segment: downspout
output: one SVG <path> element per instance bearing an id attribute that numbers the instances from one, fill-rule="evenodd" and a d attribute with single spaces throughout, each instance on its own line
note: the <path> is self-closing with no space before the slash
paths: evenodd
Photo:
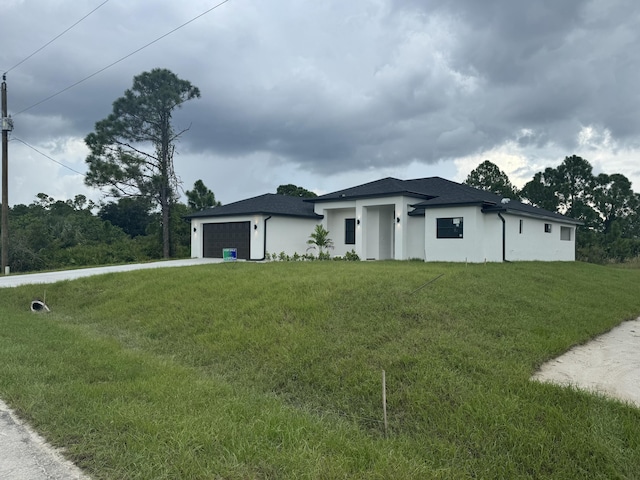
<path id="1" fill-rule="evenodd" d="M 501 219 L 502 223 L 502 261 L 505 262 L 509 262 L 506 258 L 506 222 L 504 218 L 501 213 L 502 212 L 497 212 L 499 218 Z"/>
<path id="2" fill-rule="evenodd" d="M 267 221 L 273 217 L 270 214 L 268 217 L 264 219 L 264 240 L 263 253 L 263 257 L 259 259 L 250 259 L 250 261 L 263 261 L 266 259 L 267 247 Z"/>

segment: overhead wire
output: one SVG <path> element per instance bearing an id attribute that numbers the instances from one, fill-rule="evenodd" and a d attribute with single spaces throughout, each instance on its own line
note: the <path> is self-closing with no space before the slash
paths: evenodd
<path id="1" fill-rule="evenodd" d="M 21 143 L 43 156 L 55 163 L 71 171 L 84 177 L 85 173 L 80 172 L 54 159 L 48 155 L 42 152 L 25 141 L 12 135 L 11 141 L 15 140 Z"/>
<path id="2" fill-rule="evenodd" d="M 128 54 L 82 79 L 50 96 L 47 97 L 28 107 L 21 110 L 13 114 L 16 116 L 44 103 L 61 94 L 71 89 L 92 78 L 130 57 L 154 44 L 198 19 L 223 5 L 229 2 L 231 0 L 224 0 L 208 9 L 200 14 L 148 43 Z"/>
<path id="3" fill-rule="evenodd" d="M 22 60 L 4 72 L 5 75 L 19 66 L 31 58 L 51 44 L 66 33 L 83 21 L 100 8 L 111 0 L 106 0 L 96 7 L 69 27 L 39 48 Z"/>

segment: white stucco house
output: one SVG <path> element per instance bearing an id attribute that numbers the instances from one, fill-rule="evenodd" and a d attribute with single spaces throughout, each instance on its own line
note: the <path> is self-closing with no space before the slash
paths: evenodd
<path id="1" fill-rule="evenodd" d="M 191 214 L 191 257 L 222 257 L 222 248 L 236 248 L 239 259 L 262 260 L 267 253 L 306 254 L 308 239 L 316 224 L 321 224 L 329 231 L 335 247 L 331 254 L 340 256 L 353 249 L 361 259 L 376 260 L 384 259 L 464 262 L 541 261 L 575 261 L 575 242 L 576 226 L 582 223 L 571 218 L 465 185 L 435 177 L 408 180 L 387 178 L 309 199 L 268 194 Z"/>

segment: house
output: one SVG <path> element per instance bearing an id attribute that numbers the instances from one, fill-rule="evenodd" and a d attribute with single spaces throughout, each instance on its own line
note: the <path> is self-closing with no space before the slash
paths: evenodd
<path id="1" fill-rule="evenodd" d="M 265 194 L 260 196 L 205 210 L 187 216 L 191 221 L 191 256 L 197 258 L 207 257 L 222 258 L 224 248 L 237 248 L 237 258 L 249 260 L 264 260 L 267 253 L 279 253 L 283 251 L 291 255 L 295 252 L 301 254 L 306 253 L 306 242 L 316 225 L 322 222 L 322 216 L 315 213 L 313 204 L 306 202 L 301 198 L 275 194 Z"/>
<path id="2" fill-rule="evenodd" d="M 320 223 L 329 231 L 335 247 L 331 255 L 343 255 L 353 249 L 361 259 L 380 260 L 384 259 L 464 262 L 505 261 L 575 261 L 575 229 L 580 222 L 560 214 L 548 211 L 485 191 L 437 177 L 409 180 L 386 178 L 309 199 L 267 194 L 189 215 L 192 228 L 192 257 L 221 257 L 223 248 L 236 247 L 238 258 L 261 261 L 267 253 L 305 254 L 308 239 L 316 224 Z"/>

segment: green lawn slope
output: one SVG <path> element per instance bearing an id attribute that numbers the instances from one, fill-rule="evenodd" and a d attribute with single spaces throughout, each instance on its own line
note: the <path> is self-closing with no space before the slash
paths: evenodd
<path id="1" fill-rule="evenodd" d="M 55 284 L 0 290 L 0 396 L 70 459 L 96 479 L 264 479 L 563 478 L 638 478 L 640 474 L 640 409 L 580 391 L 529 381 L 531 374 L 545 361 L 640 314 L 640 270 L 611 268 L 578 263 L 436 264 L 417 262 L 279 262 L 264 264 L 238 263 L 120 273 Z M 31 300 L 45 296 L 51 312 L 37 315 L 27 311 Z M 382 371 L 386 372 L 387 430 L 383 422 Z"/>

